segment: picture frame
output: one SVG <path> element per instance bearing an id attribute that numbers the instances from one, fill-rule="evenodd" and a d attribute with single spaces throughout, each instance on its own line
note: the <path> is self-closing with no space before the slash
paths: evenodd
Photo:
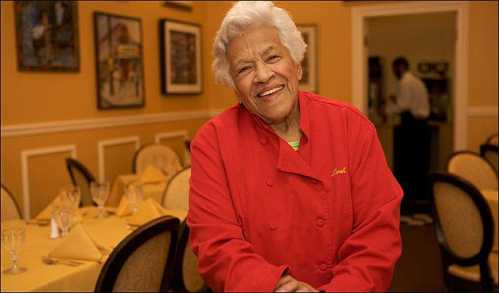
<path id="1" fill-rule="evenodd" d="M 318 83 L 318 68 L 317 64 L 318 50 L 317 40 L 318 36 L 318 26 L 315 24 L 300 24 L 296 26 L 302 34 L 303 38 L 307 46 L 304 57 L 301 63 L 303 72 L 302 77 L 300 81 L 299 86 L 301 90 L 313 92 L 318 93 L 319 88 Z"/>
<path id="2" fill-rule="evenodd" d="M 17 59 L 18 71 L 71 72 L 79 72 L 80 68 L 79 38 L 78 21 L 78 6 L 76 1 L 14 1 L 14 16 L 16 35 Z"/>
<path id="3" fill-rule="evenodd" d="M 94 25 L 95 51 L 97 102 L 98 109 L 104 110 L 111 109 L 144 107 L 145 103 L 144 68 L 143 55 L 143 43 L 142 24 L 140 18 L 126 16 L 99 12 L 94 12 Z"/>
<path id="4" fill-rule="evenodd" d="M 193 6 L 193 1 L 189 1 L 171 0 L 166 0 L 168 1 L 164 1 L 163 5 L 168 6 L 169 6 L 180 9 L 189 11 L 192 10 Z"/>
<path id="5" fill-rule="evenodd" d="M 201 44 L 201 26 L 198 24 L 166 19 L 160 19 L 159 24 L 160 37 L 161 91 L 163 95 L 194 94 L 202 94 L 202 81 Z"/>

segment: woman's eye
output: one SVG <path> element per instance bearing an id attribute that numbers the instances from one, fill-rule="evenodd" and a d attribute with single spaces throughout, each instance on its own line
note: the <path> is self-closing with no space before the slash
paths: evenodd
<path id="1" fill-rule="evenodd" d="M 243 67 L 238 70 L 238 74 L 244 73 L 246 71 L 250 69 L 250 67 L 248 66 L 244 66 L 246 67 Z"/>
<path id="2" fill-rule="evenodd" d="M 280 57 L 277 55 L 272 55 L 267 58 L 267 62 L 274 62 L 278 61 Z"/>

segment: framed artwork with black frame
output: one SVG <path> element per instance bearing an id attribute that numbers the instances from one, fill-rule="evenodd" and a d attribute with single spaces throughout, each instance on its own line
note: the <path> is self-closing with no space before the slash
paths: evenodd
<path id="1" fill-rule="evenodd" d="M 318 69 L 317 64 L 318 48 L 317 41 L 318 29 L 317 25 L 313 24 L 301 24 L 296 26 L 300 32 L 301 32 L 304 40 L 307 45 L 307 49 L 305 53 L 304 57 L 301 63 L 303 72 L 302 78 L 299 85 L 301 90 L 314 92 L 318 93 Z"/>
<path id="2" fill-rule="evenodd" d="M 186 94 L 198 94 L 202 93 L 201 45 L 201 28 L 199 24 L 190 23 L 175 21 L 167 19 L 160 19 L 159 25 L 160 37 L 161 91 L 163 95 Z"/>
<path id="3" fill-rule="evenodd" d="M 78 34 L 78 9 L 76 1 L 14 1 L 14 7 L 17 49 L 18 69 L 22 71 L 78 72 L 80 65 Z"/>
<path id="4" fill-rule="evenodd" d="M 102 110 L 120 108 L 143 107 L 145 103 L 144 72 L 142 36 L 142 28 L 141 19 L 132 17 L 111 14 L 99 12 L 95 12 L 94 17 L 96 69 L 97 101 L 98 108 Z"/>

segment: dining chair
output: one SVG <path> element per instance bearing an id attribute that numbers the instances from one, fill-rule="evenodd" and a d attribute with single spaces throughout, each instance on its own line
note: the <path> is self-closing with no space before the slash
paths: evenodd
<path id="1" fill-rule="evenodd" d="M 161 169 L 167 176 L 172 175 L 182 168 L 181 162 L 179 156 L 169 147 L 165 145 L 157 143 L 144 145 L 136 151 L 133 160 L 132 171 L 137 174 L 142 172 L 149 165 L 153 165 Z"/>
<path id="2" fill-rule="evenodd" d="M 10 191 L 2 184 L 1 185 L 1 203 L 0 201 L 1 209 L 1 219 L 2 221 L 6 220 L 19 219 L 21 218 L 21 214 L 20 209 L 15 199 Z"/>
<path id="3" fill-rule="evenodd" d="M 487 189 L 498 189 L 498 177 L 491 163 L 486 160 L 477 153 L 469 151 L 459 151 L 452 154 L 447 163 L 447 172 L 457 175 L 471 182 L 474 186 L 480 190 Z"/>
<path id="4" fill-rule="evenodd" d="M 163 216 L 145 224 L 130 234 L 123 240 L 116 247 L 109 256 L 101 271 L 96 284 L 95 292 L 161 292 L 168 291 L 171 286 L 171 279 L 173 275 L 173 264 L 178 232 L 179 219 L 168 216 Z"/>
<path id="5" fill-rule="evenodd" d="M 497 133 L 495 134 L 494 134 L 487 138 L 486 143 L 487 144 L 497 145 L 496 146 L 499 144 L 499 138 Z"/>
<path id="6" fill-rule="evenodd" d="M 70 158 L 66 158 L 66 166 L 73 185 L 77 186 L 80 190 L 81 198 L 81 206 L 87 206 L 96 205 L 93 200 L 90 190 L 90 186 L 91 182 L 96 182 L 95 178 L 89 170 L 79 161 L 75 159 Z"/>
<path id="7" fill-rule="evenodd" d="M 484 158 L 489 162 L 491 163 L 495 170 L 497 176 L 499 170 L 498 167 L 499 147 L 496 143 L 496 145 L 492 144 L 482 144 L 480 147 L 480 155 Z"/>
<path id="8" fill-rule="evenodd" d="M 185 220 L 181 224 L 179 231 L 179 239 L 176 251 L 176 254 L 174 263 L 172 288 L 174 292 L 210 292 L 210 291 L 200 274 L 198 270 L 198 260 L 196 256 L 193 252 L 188 240 L 189 238 L 189 228 Z"/>
<path id="9" fill-rule="evenodd" d="M 161 202 L 163 207 L 167 209 L 188 210 L 189 198 L 189 191 L 190 185 L 189 181 L 191 173 L 191 167 L 189 166 L 179 171 L 171 177 L 163 194 Z"/>
<path id="10" fill-rule="evenodd" d="M 493 291 L 494 283 L 497 287 L 497 254 L 491 253 L 492 249 L 495 230 L 492 214 L 486 201 L 477 188 L 470 182 L 458 176 L 447 173 L 432 173 L 429 178 L 432 194 L 432 210 L 435 221 L 435 232 L 442 256 L 445 282 L 449 290 L 463 290 L 462 286 L 479 285 L 481 290 L 488 292 Z M 470 290 L 469 286 L 464 290 Z"/>

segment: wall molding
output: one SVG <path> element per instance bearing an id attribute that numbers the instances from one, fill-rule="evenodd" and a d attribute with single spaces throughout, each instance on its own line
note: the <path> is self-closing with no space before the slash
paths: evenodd
<path id="1" fill-rule="evenodd" d="M 98 147 L 97 145 L 98 155 L 98 173 L 99 171 L 98 177 L 100 182 L 103 182 L 105 179 L 105 147 L 120 145 L 134 143 L 135 147 L 135 150 L 138 150 L 140 146 L 140 138 L 137 136 L 131 136 L 129 137 L 125 137 L 113 139 L 105 140 L 98 141 Z"/>
<path id="2" fill-rule="evenodd" d="M 498 106 L 474 106 L 468 108 L 468 117 L 483 117 L 498 116 Z"/>
<path id="3" fill-rule="evenodd" d="M 55 121 L 40 123 L 31 123 L 1 126 L 1 138 L 39 134 L 63 132 L 115 127 L 142 124 L 158 123 L 175 121 L 210 118 L 215 115 L 217 110 L 200 110 L 198 111 L 188 111 L 170 112 L 149 114 L 137 115 L 132 115 L 116 117 L 90 119 L 72 120 Z"/>
<path id="4" fill-rule="evenodd" d="M 62 145 L 64 146 L 59 146 L 43 148 L 39 148 L 26 150 L 21 151 L 21 160 L 22 182 L 23 208 L 24 219 L 29 220 L 31 217 L 30 211 L 31 207 L 30 193 L 29 178 L 29 158 L 35 156 L 48 155 L 57 153 L 61 153 L 70 152 L 71 158 L 76 159 L 76 145 Z"/>
<path id="5" fill-rule="evenodd" d="M 181 131 L 166 132 L 156 133 L 155 136 L 155 142 L 159 144 L 160 144 L 162 139 L 176 138 L 179 137 L 186 141 L 189 139 L 187 130 L 179 130 Z M 184 166 L 190 164 L 190 154 L 186 148 L 184 148 L 184 163 L 183 161 Z"/>

